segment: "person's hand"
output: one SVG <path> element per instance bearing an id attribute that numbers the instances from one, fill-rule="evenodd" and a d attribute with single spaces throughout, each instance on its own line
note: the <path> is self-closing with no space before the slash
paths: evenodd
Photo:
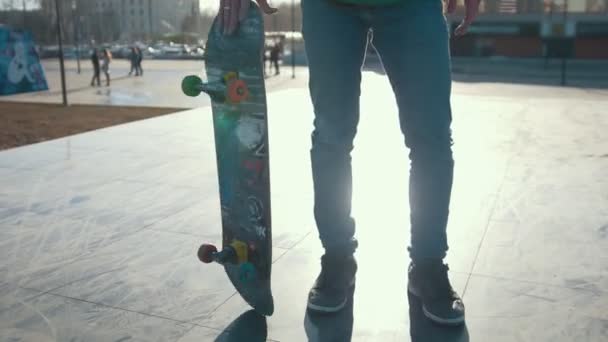
<path id="1" fill-rule="evenodd" d="M 232 34 L 237 28 L 240 22 L 246 18 L 250 4 L 250 0 L 220 0 L 220 8 L 218 14 L 219 23 L 223 28 L 224 34 Z M 272 14 L 277 12 L 278 10 L 270 6 L 266 0 L 256 0 L 263 12 L 267 14 Z"/>
<path id="2" fill-rule="evenodd" d="M 480 0 L 464 0 L 465 4 L 465 17 L 458 27 L 455 30 L 455 36 L 462 36 L 467 33 L 469 27 L 473 22 L 477 16 L 479 11 L 479 6 Z M 447 13 L 453 13 L 456 8 L 457 0 L 448 0 L 447 9 Z"/>

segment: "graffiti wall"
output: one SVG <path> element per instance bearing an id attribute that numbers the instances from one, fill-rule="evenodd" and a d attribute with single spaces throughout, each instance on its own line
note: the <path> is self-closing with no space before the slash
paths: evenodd
<path id="1" fill-rule="evenodd" d="M 0 95 L 4 95 L 47 90 L 48 86 L 41 64 L 30 33 L 21 31 L 15 31 L 6 26 L 0 26 Z"/>

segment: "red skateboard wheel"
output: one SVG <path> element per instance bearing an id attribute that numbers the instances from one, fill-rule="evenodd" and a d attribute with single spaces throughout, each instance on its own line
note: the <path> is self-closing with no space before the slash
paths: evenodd
<path id="1" fill-rule="evenodd" d="M 205 244 L 201 245 L 198 251 L 198 257 L 201 262 L 206 263 L 211 263 L 215 260 L 213 258 L 214 254 L 218 252 L 216 247 L 213 245 L 208 244 Z"/>
<path id="2" fill-rule="evenodd" d="M 238 103 L 246 99 L 249 94 L 248 89 L 246 84 L 243 80 L 237 79 L 230 82 L 228 86 L 228 99 L 233 103 Z"/>

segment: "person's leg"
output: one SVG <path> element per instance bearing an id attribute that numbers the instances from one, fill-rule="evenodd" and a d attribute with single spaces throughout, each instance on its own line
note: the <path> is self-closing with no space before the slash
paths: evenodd
<path id="1" fill-rule="evenodd" d="M 354 237 L 355 223 L 351 216 L 352 175 L 350 153 L 353 148 L 353 143 L 359 118 L 359 104 L 361 69 L 367 43 L 367 27 L 352 8 L 339 7 L 325 0 L 304 0 L 302 4 L 303 18 L 303 35 L 305 42 L 310 74 L 309 87 L 315 115 L 312 142 L 311 157 L 314 191 L 314 214 L 320 238 L 326 254 L 322 260 L 322 272 L 310 293 L 308 308 L 319 311 L 336 311 L 341 309 L 346 302 L 347 290 L 354 280 L 356 265 L 352 256 L 358 244 Z"/>
<path id="2" fill-rule="evenodd" d="M 97 78 L 98 76 L 97 70 L 94 65 L 93 68 L 94 68 L 93 71 L 94 71 L 91 81 L 91 86 L 94 86 Z"/>
<path id="3" fill-rule="evenodd" d="M 451 146 L 451 110 L 450 103 L 451 81 L 447 26 L 442 13 L 442 5 L 440 0 L 412 0 L 406 4 L 378 10 L 374 16 L 373 43 L 379 53 L 390 80 L 397 99 L 401 128 L 410 151 L 411 168 L 410 173 L 411 239 L 410 254 L 413 260 L 434 258 L 441 259 L 445 257 L 447 249 L 446 229 L 452 181 L 453 165 Z"/>
<path id="4" fill-rule="evenodd" d="M 267 74 L 267 65 L 269 61 L 269 59 L 267 55 L 267 51 L 264 51 L 263 60 L 264 75 L 266 76 Z"/>
<path id="5" fill-rule="evenodd" d="M 367 29 L 354 12 L 331 4 L 326 0 L 304 0 L 302 4 L 303 16 L 303 30 L 309 67 L 309 88 L 315 114 L 311 156 L 315 200 L 314 213 L 321 241 L 326 252 L 352 254 L 357 246 L 354 239 L 355 223 L 351 216 L 352 172 L 350 155 L 359 119 L 359 105 L 361 70 L 367 43 Z"/>
<path id="6" fill-rule="evenodd" d="M 451 123 L 452 119 L 450 102 L 451 80 L 448 31 L 441 0 L 412 0 L 403 4 L 374 10 L 373 20 L 374 44 L 380 55 L 397 98 L 401 128 L 410 151 L 411 166 L 409 187 L 411 230 L 410 255 L 414 266 L 420 266 L 414 274 L 421 273 L 423 291 L 429 298 L 439 293 L 449 299 L 438 304 L 423 300 L 426 315 L 440 323 L 461 323 L 464 319 L 464 310 L 450 310 L 456 304 L 459 309 L 463 304 L 452 291 L 447 276 L 447 267 L 443 263 L 448 248 L 446 231 L 453 178 L 454 163 L 452 155 Z M 410 291 L 420 286 L 410 277 Z"/>

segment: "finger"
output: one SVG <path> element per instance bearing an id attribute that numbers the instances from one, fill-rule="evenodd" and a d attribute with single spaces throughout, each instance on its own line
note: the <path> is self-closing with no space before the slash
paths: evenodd
<path id="1" fill-rule="evenodd" d="M 223 8 L 223 26 L 224 34 L 229 34 L 230 30 L 230 14 L 232 10 L 232 0 L 225 0 Z"/>
<path id="2" fill-rule="evenodd" d="M 474 21 L 478 13 L 479 9 L 479 0 L 465 0 L 465 22 L 469 25 Z"/>
<path id="3" fill-rule="evenodd" d="M 450 14 L 454 12 L 456 8 L 457 2 L 457 0 L 448 0 L 447 11 L 447 13 L 451 13 Z"/>
<path id="4" fill-rule="evenodd" d="M 475 13 L 467 13 L 461 25 L 463 26 L 463 28 L 467 30 L 474 21 L 476 16 Z"/>
<path id="5" fill-rule="evenodd" d="M 250 0 L 242 0 L 240 6 L 238 22 L 244 21 L 247 16 L 250 4 Z"/>
<path id="6" fill-rule="evenodd" d="M 276 8 L 274 8 L 269 5 L 267 1 L 268 0 L 256 0 L 260 6 L 260 7 L 264 13 L 269 14 L 273 14 L 277 12 L 279 10 Z"/>
<path id="7" fill-rule="evenodd" d="M 455 35 L 459 37 L 464 35 L 467 33 L 468 29 L 468 24 L 464 21 L 456 28 L 455 33 Z"/>
<path id="8" fill-rule="evenodd" d="M 232 0 L 231 3 L 231 7 L 229 11 L 230 12 L 229 21 L 230 22 L 229 27 L 228 33 L 231 34 L 235 31 L 238 25 L 238 19 L 241 0 Z"/>
<path id="9" fill-rule="evenodd" d="M 226 1 L 227 0 L 221 0 L 220 2 L 220 6 L 217 17 L 219 27 L 221 27 L 223 32 L 225 31 L 224 24 L 223 15 L 224 17 L 224 8 Z"/>

